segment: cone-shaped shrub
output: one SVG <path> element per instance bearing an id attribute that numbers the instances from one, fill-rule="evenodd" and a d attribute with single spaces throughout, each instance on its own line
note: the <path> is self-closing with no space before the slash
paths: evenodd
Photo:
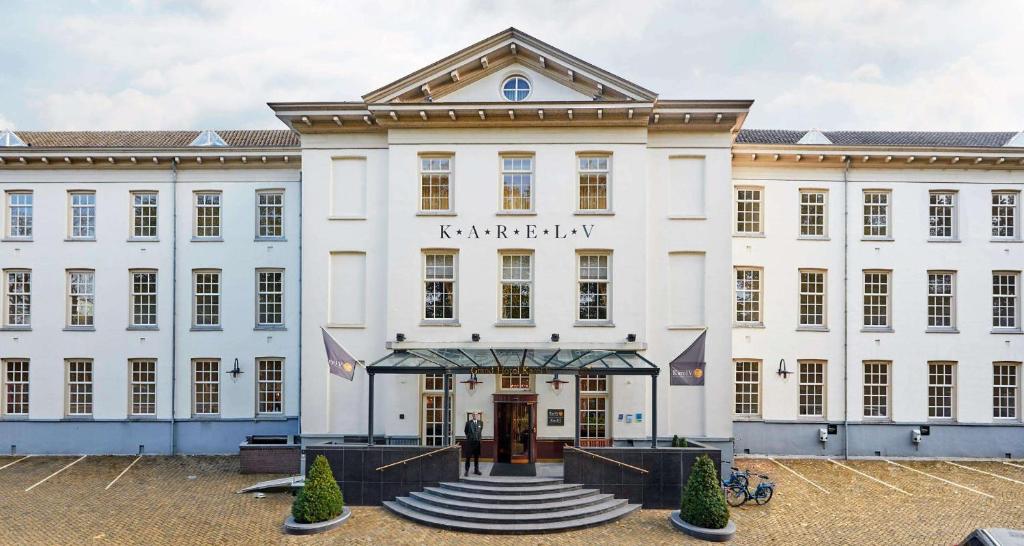
<path id="1" fill-rule="evenodd" d="M 709 529 L 723 529 L 729 522 L 729 511 L 721 487 L 721 483 L 714 463 L 707 455 L 701 455 L 695 462 L 693 466 L 683 493 L 680 510 L 681 519 L 692 525 Z"/>
<path id="2" fill-rule="evenodd" d="M 299 492 L 293 503 L 292 510 L 292 515 L 298 523 L 315 523 L 332 519 L 340 515 L 343 510 L 343 498 L 341 490 L 336 482 L 327 460 L 323 455 L 318 455 L 315 460 L 306 478 L 304 486 Z"/>
<path id="3" fill-rule="evenodd" d="M 674 435 L 672 439 L 671 447 L 675 448 L 676 447 L 680 447 L 680 439 L 678 435 Z"/>

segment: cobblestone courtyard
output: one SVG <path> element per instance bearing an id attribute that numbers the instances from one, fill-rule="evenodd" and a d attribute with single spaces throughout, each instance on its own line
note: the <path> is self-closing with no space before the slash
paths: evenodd
<path id="1" fill-rule="evenodd" d="M 421 527 L 393 516 L 379 508 L 354 507 L 351 522 L 334 532 L 313 537 L 287 537 L 279 528 L 290 507 L 291 495 L 270 493 L 263 499 L 235 493 L 240 488 L 275 476 L 239 476 L 236 457 L 143 457 L 108 487 L 135 457 L 89 457 L 80 460 L 76 457 L 0 457 L 0 487 L 0 544 L 414 544 L 578 544 L 592 546 L 607 544 L 698 544 L 669 528 L 666 510 L 643 510 L 610 525 L 557 535 L 497 536 L 459 534 Z M 993 461 L 896 461 L 900 466 L 883 461 L 840 461 L 845 467 L 823 460 L 789 460 L 743 459 L 737 465 L 770 475 L 778 485 L 776 496 L 766 507 L 750 506 L 732 510 L 740 530 L 734 544 L 953 544 L 975 527 L 1024 527 L 1024 463 Z M 39 482 L 78 459 L 76 463 L 44 482 Z M 803 480 L 793 472 L 816 483 L 823 491 Z"/>

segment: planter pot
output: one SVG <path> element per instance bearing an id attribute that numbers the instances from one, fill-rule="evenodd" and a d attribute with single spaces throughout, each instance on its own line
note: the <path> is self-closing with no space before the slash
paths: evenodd
<path id="1" fill-rule="evenodd" d="M 734 537 L 736 530 L 736 526 L 731 519 L 725 528 L 721 529 L 709 529 L 693 525 L 686 522 L 681 519 L 679 509 L 670 513 L 669 519 L 674 528 L 688 535 L 702 540 L 714 542 L 725 542 L 730 540 Z"/>
<path id="2" fill-rule="evenodd" d="M 337 517 L 326 521 L 314 523 L 301 523 L 297 522 L 290 514 L 284 523 L 284 529 L 287 534 L 304 535 L 322 533 L 338 527 L 346 522 L 351 516 L 351 510 L 345 505 L 341 514 Z"/>

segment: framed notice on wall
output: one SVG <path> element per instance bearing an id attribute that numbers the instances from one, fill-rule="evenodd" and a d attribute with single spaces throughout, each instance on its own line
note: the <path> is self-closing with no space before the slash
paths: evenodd
<path id="1" fill-rule="evenodd" d="M 547 422 L 548 426 L 564 426 L 565 409 L 547 409 Z"/>

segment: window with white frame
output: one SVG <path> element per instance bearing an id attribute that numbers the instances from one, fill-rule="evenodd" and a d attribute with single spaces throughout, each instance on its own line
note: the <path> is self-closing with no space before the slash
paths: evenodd
<path id="1" fill-rule="evenodd" d="M 524 373 L 520 373 L 514 371 L 504 372 L 500 375 L 500 390 L 530 390 L 531 386 L 531 378 L 530 374 Z"/>
<path id="2" fill-rule="evenodd" d="M 218 415 L 220 411 L 220 359 L 194 359 L 193 364 L 193 415 Z"/>
<path id="3" fill-rule="evenodd" d="M 29 412 L 30 391 L 29 374 L 29 359 L 4 359 L 3 364 L 3 374 L 2 378 L 3 390 L 3 396 L 2 415 L 7 416 L 27 416 Z"/>
<path id="4" fill-rule="evenodd" d="M 580 400 L 579 433 L 581 443 L 599 444 L 608 437 L 609 430 L 607 424 L 608 410 L 609 384 L 607 375 L 582 375 L 580 379 Z"/>
<path id="5" fill-rule="evenodd" d="M 219 327 L 221 323 L 220 315 L 221 303 L 220 280 L 221 274 L 219 270 L 193 270 L 193 327 Z"/>
<path id="6" fill-rule="evenodd" d="M 7 229 L 5 234 L 8 238 L 17 239 L 31 239 L 33 235 L 33 202 L 34 196 L 32 191 L 9 191 L 6 193 L 7 215 Z"/>
<path id="7" fill-rule="evenodd" d="M 933 330 L 951 330 L 956 328 L 955 311 L 955 282 L 956 276 L 955 272 L 941 271 L 929 271 L 927 275 L 928 283 L 927 306 L 927 328 Z"/>
<path id="8" fill-rule="evenodd" d="M 827 190 L 803 189 L 799 191 L 800 203 L 800 238 L 828 238 L 827 215 L 827 198 L 828 194 Z"/>
<path id="9" fill-rule="evenodd" d="M 424 320 L 440 320 L 451 321 L 456 319 L 456 298 L 457 278 L 456 255 L 453 251 L 441 253 L 429 252 L 424 254 Z"/>
<path id="10" fill-rule="evenodd" d="M 736 360 L 734 364 L 735 373 L 734 392 L 734 415 L 739 416 L 756 416 L 760 414 L 760 360 Z"/>
<path id="11" fill-rule="evenodd" d="M 868 328 L 886 329 L 891 327 L 890 314 L 891 310 L 890 301 L 890 271 L 864 271 L 863 276 L 864 281 L 863 292 L 863 327 Z"/>
<path id="12" fill-rule="evenodd" d="M 800 300 L 799 313 L 799 326 L 803 328 L 826 328 L 826 271 L 806 269 L 799 271 L 800 279 L 799 296 Z"/>
<path id="13" fill-rule="evenodd" d="M 66 363 L 67 382 L 66 389 L 67 394 L 66 403 L 66 412 L 68 416 L 90 416 L 93 412 L 93 361 L 86 359 L 68 359 Z"/>
<path id="14" fill-rule="evenodd" d="M 955 240 L 957 236 L 956 192 L 948 191 L 930 191 L 928 208 L 929 218 L 929 238 L 943 240 Z"/>
<path id="15" fill-rule="evenodd" d="M 4 275 L 4 284 L 3 288 L 4 298 L 3 326 L 11 328 L 27 328 L 31 326 L 31 293 L 32 275 L 31 270 L 5 270 Z"/>
<path id="16" fill-rule="evenodd" d="M 131 278 L 131 318 L 130 327 L 157 327 L 157 272 L 153 270 L 134 270 L 130 272 Z"/>
<path id="17" fill-rule="evenodd" d="M 870 239 L 884 239 L 891 238 L 891 211 L 890 204 L 891 192 L 887 190 L 863 190 L 863 237 Z"/>
<path id="18" fill-rule="evenodd" d="M 283 305 L 284 293 L 284 271 L 279 269 L 259 269 L 257 273 L 257 326 L 264 327 L 280 327 L 284 325 Z"/>
<path id="19" fill-rule="evenodd" d="M 611 256 L 607 254 L 586 254 L 580 253 L 578 257 L 578 299 L 577 320 L 584 321 L 606 322 L 610 321 L 611 268 Z"/>
<path id="20" fill-rule="evenodd" d="M 864 369 L 863 386 L 863 395 L 864 417 L 869 418 L 888 418 L 890 413 L 889 409 L 890 399 L 890 369 L 891 363 L 879 361 L 865 361 L 863 365 Z"/>
<path id="21" fill-rule="evenodd" d="M 422 408 L 422 441 L 424 446 L 440 446 L 445 445 L 444 430 L 444 386 L 446 374 L 440 373 L 424 374 L 423 383 Z M 447 407 L 448 413 L 449 435 L 453 434 L 453 430 L 451 418 L 453 407 L 454 389 L 452 389 L 452 376 L 448 375 L 449 398 Z"/>
<path id="22" fill-rule="evenodd" d="M 284 239 L 284 190 L 261 190 L 256 192 L 257 210 L 257 239 Z"/>
<path id="23" fill-rule="evenodd" d="M 991 195 L 991 211 L 992 237 L 996 239 L 1004 239 L 1013 240 L 1021 238 L 1018 226 L 1020 222 L 1019 207 L 1020 191 L 993 191 Z"/>
<path id="24" fill-rule="evenodd" d="M 1020 329 L 1020 305 L 1019 290 L 1020 272 L 994 271 L 992 275 L 992 325 L 994 329 L 1001 329 L 1016 330 Z"/>
<path id="25" fill-rule="evenodd" d="M 79 240 L 91 240 L 96 238 L 96 193 L 91 191 L 68 191 L 70 212 L 69 238 Z"/>
<path id="26" fill-rule="evenodd" d="M 609 199 L 610 191 L 609 178 L 610 180 L 609 156 L 578 156 L 578 190 L 579 194 L 578 205 L 580 211 L 610 211 L 610 203 Z"/>
<path id="27" fill-rule="evenodd" d="M 194 192 L 194 214 L 193 237 L 199 239 L 218 239 L 222 237 L 222 192 L 200 191 L 202 192 Z"/>
<path id="28" fill-rule="evenodd" d="M 129 361 L 130 399 L 130 416 L 156 416 L 156 361 L 151 359 L 134 359 Z"/>
<path id="29" fill-rule="evenodd" d="M 283 414 L 283 388 L 284 360 L 279 358 L 259 358 L 257 362 L 257 413 L 262 415 Z"/>
<path id="30" fill-rule="evenodd" d="M 73 327 L 90 328 L 94 326 L 95 300 L 95 273 L 91 270 L 69 270 L 67 274 L 67 284 L 68 288 L 67 299 L 67 327 Z"/>
<path id="31" fill-rule="evenodd" d="M 735 267 L 735 320 L 737 324 L 760 324 L 762 320 L 761 308 L 762 294 L 761 272 L 760 268 L 740 267 Z"/>
<path id="32" fill-rule="evenodd" d="M 420 157 L 420 210 L 427 212 L 448 212 L 452 211 L 451 192 L 452 158 L 448 157 Z"/>
<path id="33" fill-rule="evenodd" d="M 826 361 L 802 360 L 799 363 L 799 396 L 798 409 L 800 417 L 824 417 L 825 395 Z"/>
<path id="34" fill-rule="evenodd" d="M 136 191 L 131 193 L 132 207 L 132 227 L 131 238 L 136 239 L 156 239 L 158 236 L 158 193 L 151 191 Z"/>
<path id="35" fill-rule="evenodd" d="M 763 234 L 762 212 L 763 210 L 762 189 L 750 187 L 738 187 L 735 194 L 736 220 L 736 234 Z"/>
<path id="36" fill-rule="evenodd" d="M 928 362 L 928 418 L 933 419 L 955 419 L 955 362 Z"/>
<path id="37" fill-rule="evenodd" d="M 993 417 L 999 419 L 1019 419 L 1020 389 L 1020 374 L 1021 364 L 1013 362 L 995 362 L 993 366 Z"/>
<path id="38" fill-rule="evenodd" d="M 501 312 L 500 319 L 504 321 L 527 321 L 533 319 L 532 308 L 533 278 L 532 255 L 527 253 L 502 253 L 501 258 Z"/>
<path id="39" fill-rule="evenodd" d="M 501 156 L 502 201 L 501 206 L 501 211 L 533 211 L 534 179 L 534 160 L 532 156 Z"/>

